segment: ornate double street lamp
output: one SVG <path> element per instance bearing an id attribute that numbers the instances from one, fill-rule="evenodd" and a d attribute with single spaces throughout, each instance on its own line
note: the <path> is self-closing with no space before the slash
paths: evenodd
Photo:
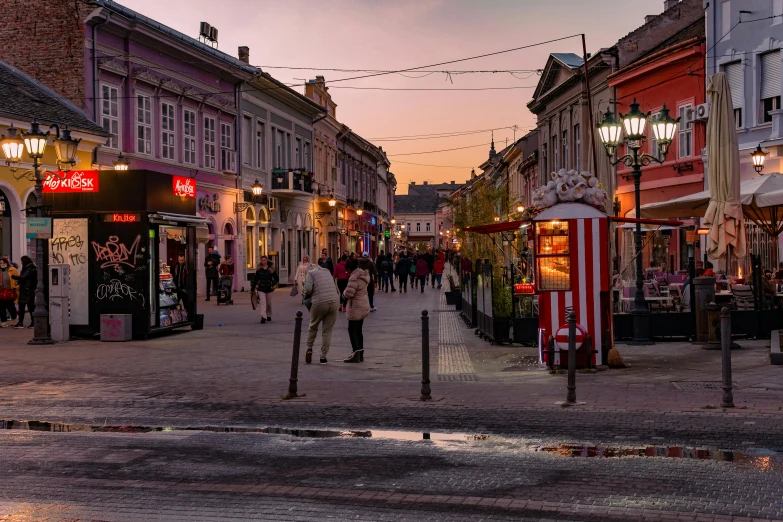
<path id="1" fill-rule="evenodd" d="M 641 219 L 640 202 L 640 193 L 641 167 L 654 163 L 663 164 L 677 130 L 678 119 L 671 118 L 665 104 L 659 112 L 651 118 L 649 113 L 644 113 L 639 110 L 639 105 L 635 99 L 630 105 L 631 111 L 624 115 L 620 115 L 620 122 L 609 109 L 605 114 L 604 121 L 597 125 L 601 140 L 610 158 L 614 156 L 621 142 L 625 142 L 630 152 L 616 159 L 610 159 L 612 166 L 622 163 L 633 170 L 634 189 L 637 220 Z M 642 237 L 641 221 L 636 221 L 635 233 L 636 289 L 632 313 L 633 319 L 633 344 L 651 344 L 649 333 L 649 313 L 645 300 L 643 288 Z M 645 127 L 649 120 L 658 148 L 659 156 L 639 152 L 646 138 Z"/>
<path id="2" fill-rule="evenodd" d="M 56 130 L 54 145 L 59 169 L 66 173 L 74 167 L 78 160 L 76 154 L 80 140 L 73 139 L 66 124 L 61 133 L 58 124 L 52 124 L 49 131 L 42 133 L 39 122 L 35 121 L 31 123 L 29 132 L 20 132 L 12 126 L 8 130 L 8 137 L 1 136 L 0 145 L 11 170 L 17 180 L 25 178 L 35 182 L 34 192 L 36 199 L 36 217 L 43 217 L 42 194 L 44 181 L 50 176 L 65 177 L 55 171 L 41 172 L 40 161 L 43 157 L 52 127 Z M 28 344 L 50 344 L 54 342 L 49 333 L 49 317 L 44 294 L 44 275 L 48 270 L 48 263 L 44 256 L 45 240 L 39 237 L 36 241 L 36 264 L 38 268 L 38 282 L 35 295 L 35 309 L 33 313 L 34 335 Z M 29 158 L 33 160 L 33 169 L 17 173 L 25 150 Z"/>

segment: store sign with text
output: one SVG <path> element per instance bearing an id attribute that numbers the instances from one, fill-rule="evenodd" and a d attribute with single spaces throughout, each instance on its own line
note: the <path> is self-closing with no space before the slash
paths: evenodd
<path id="1" fill-rule="evenodd" d="M 95 193 L 99 192 L 99 171 L 95 170 L 72 170 L 66 173 L 59 171 L 49 174 L 43 183 L 43 193 Z"/>
<path id="2" fill-rule="evenodd" d="M 173 195 L 185 198 L 196 198 L 196 180 L 192 178 L 177 176 L 172 176 L 172 191 Z"/>

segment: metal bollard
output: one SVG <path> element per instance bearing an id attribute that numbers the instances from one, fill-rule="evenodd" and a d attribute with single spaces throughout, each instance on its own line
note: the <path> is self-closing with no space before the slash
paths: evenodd
<path id="1" fill-rule="evenodd" d="M 725 408 L 734 408 L 732 386 L 731 353 L 731 321 L 729 309 L 727 307 L 723 307 L 720 314 L 721 332 L 722 368 L 723 391 L 724 389 L 723 400 L 721 406 Z"/>
<path id="2" fill-rule="evenodd" d="M 554 360 L 555 354 L 554 349 L 555 341 L 553 336 L 549 336 L 547 343 L 547 360 L 550 370 L 555 370 L 555 365 Z"/>
<path id="3" fill-rule="evenodd" d="M 421 394 L 420 401 L 431 400 L 430 375 L 429 341 L 428 310 L 423 310 L 421 314 L 422 324 L 422 379 Z"/>
<path id="4" fill-rule="evenodd" d="M 298 367 L 299 361 L 302 322 L 303 315 L 301 311 L 297 311 L 296 315 L 295 324 L 291 370 L 289 385 L 289 396 L 296 397 L 297 395 Z"/>
<path id="5" fill-rule="evenodd" d="M 576 313 L 572 310 L 568 312 L 566 320 L 567 320 L 569 326 L 568 345 L 568 371 L 567 396 L 566 403 L 576 403 L 575 381 L 576 361 Z"/>

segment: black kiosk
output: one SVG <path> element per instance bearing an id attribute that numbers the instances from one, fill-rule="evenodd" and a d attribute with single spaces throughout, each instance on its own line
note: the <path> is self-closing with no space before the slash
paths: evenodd
<path id="1" fill-rule="evenodd" d="M 128 314 L 132 316 L 132 330 L 134 338 L 144 338 L 153 333 L 175 328 L 196 326 L 196 258 L 197 228 L 205 226 L 206 220 L 196 215 L 196 180 L 146 170 L 118 172 L 106 170 L 91 172 L 97 179 L 92 192 L 44 192 L 44 205 L 51 208 L 53 231 L 47 254 L 50 263 L 65 263 L 70 265 L 70 305 L 71 335 L 90 336 L 100 332 L 100 315 L 105 314 Z M 172 276 L 179 254 L 184 254 L 186 269 L 183 284 L 177 285 Z"/>

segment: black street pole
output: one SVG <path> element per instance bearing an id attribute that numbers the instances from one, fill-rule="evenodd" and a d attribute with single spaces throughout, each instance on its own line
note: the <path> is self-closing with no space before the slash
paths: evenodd
<path id="1" fill-rule="evenodd" d="M 46 305 L 44 289 L 45 278 L 48 277 L 48 264 L 44 255 L 45 240 L 40 237 L 36 239 L 36 260 L 38 281 L 35 296 L 35 309 L 33 312 L 34 334 L 32 339 L 27 344 L 40 345 L 53 344 L 54 342 L 49 333 L 49 314 Z M 35 177 L 35 185 L 34 189 L 37 205 L 36 214 L 38 218 L 43 217 L 42 199 L 43 181 L 38 157 L 33 157 L 33 165 Z"/>
<path id="2" fill-rule="evenodd" d="M 633 338 L 630 344 L 637 345 L 646 345 L 653 344 L 649 337 L 649 313 L 645 299 L 643 287 L 644 285 L 642 251 L 642 239 L 641 222 L 637 221 L 635 229 L 636 281 L 636 291 L 634 301 L 634 307 L 632 311 L 633 323 Z M 636 211 L 636 218 L 641 220 L 640 183 L 642 174 L 639 153 L 639 149 L 635 147 L 631 147 L 633 154 L 633 173 Z"/>

